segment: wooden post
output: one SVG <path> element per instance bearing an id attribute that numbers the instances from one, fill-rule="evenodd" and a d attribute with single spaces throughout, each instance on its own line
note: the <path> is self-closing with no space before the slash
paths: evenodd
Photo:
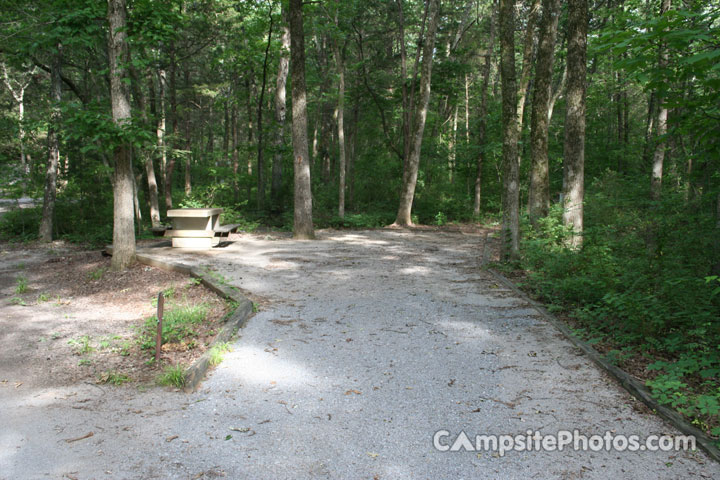
<path id="1" fill-rule="evenodd" d="M 157 314 L 157 320 L 158 318 L 157 327 L 156 343 L 155 360 L 155 365 L 159 367 L 159 362 L 161 349 L 162 345 L 162 324 L 163 318 L 164 300 L 164 296 L 162 292 L 158 293 Z"/>

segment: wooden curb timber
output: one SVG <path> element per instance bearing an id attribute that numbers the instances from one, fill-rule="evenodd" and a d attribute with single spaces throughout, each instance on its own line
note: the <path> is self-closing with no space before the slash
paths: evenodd
<path id="1" fill-rule="evenodd" d="M 206 352 L 184 371 L 185 382 L 183 390 L 187 393 L 193 392 L 204 378 L 210 366 L 210 350 L 218 344 L 227 342 L 241 329 L 245 326 L 253 311 L 253 302 L 233 288 L 214 279 L 207 270 L 180 263 L 176 263 L 163 260 L 144 254 L 136 254 L 136 260 L 142 264 L 191 276 L 200 280 L 203 285 L 221 297 L 237 304 L 235 311 L 230 314 Z M 107 254 L 112 255 L 112 247 L 108 246 L 105 250 Z"/>
<path id="2" fill-rule="evenodd" d="M 531 299 L 518 287 L 512 282 L 501 274 L 493 269 L 485 267 L 496 279 L 532 306 L 544 319 L 558 330 L 571 342 L 582 351 L 601 368 L 614 378 L 633 396 L 642 402 L 661 417 L 684 434 L 694 436 L 697 444 L 710 457 L 716 461 L 720 462 L 720 449 L 715 445 L 716 441 L 702 431 L 688 423 L 679 413 L 660 404 L 651 396 L 650 392 L 642 382 L 609 362 L 591 346 L 573 335 L 570 329 L 546 310 L 541 304 Z"/>

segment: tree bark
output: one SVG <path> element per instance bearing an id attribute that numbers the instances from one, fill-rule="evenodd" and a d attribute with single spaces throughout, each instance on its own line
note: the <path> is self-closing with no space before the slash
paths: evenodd
<path id="1" fill-rule="evenodd" d="M 344 121 L 345 79 L 344 52 L 338 44 L 338 40 L 334 39 L 334 54 L 336 62 L 336 67 L 338 75 L 338 92 L 337 115 L 338 142 L 339 158 L 338 216 L 344 219 L 345 211 L 345 194 L 346 172 L 346 156 L 345 133 Z M 335 19 L 336 27 L 338 24 L 338 18 L 336 13 Z"/>
<path id="2" fill-rule="evenodd" d="M 170 108 L 172 139 L 173 145 L 166 164 L 164 189 L 166 209 L 172 209 L 172 177 L 176 162 L 176 145 L 178 134 L 177 94 L 177 71 L 176 64 L 175 45 L 171 44 L 170 49 L 169 84 Z"/>
<path id="3" fill-rule="evenodd" d="M 314 234 L 312 215 L 312 200 L 307 130 L 307 97 L 305 79 L 305 53 L 302 6 L 302 0 L 289 0 L 289 21 L 291 40 L 292 121 L 292 127 L 294 178 L 294 214 L 293 237 L 297 239 L 314 239 Z"/>
<path id="4" fill-rule="evenodd" d="M 656 93 L 656 98 L 658 106 L 656 124 L 655 128 L 656 142 L 653 158 L 651 181 L 651 199 L 656 201 L 660 199 L 662 187 L 663 169 L 667 143 L 664 137 L 667 132 L 668 109 L 665 104 L 662 92 L 659 89 Z M 658 64 L 658 69 L 663 70 L 667 67 L 669 59 L 666 42 L 661 42 Z M 670 10 L 671 0 L 661 0 L 661 7 L 660 16 L 664 15 Z"/>
<path id="5" fill-rule="evenodd" d="M 48 157 L 45 181 L 42 216 L 39 231 L 39 241 L 44 242 L 51 242 L 53 227 L 57 187 L 57 181 L 60 155 L 58 131 L 60 124 L 60 103 L 62 99 L 62 85 L 61 72 L 63 60 L 63 45 L 59 42 L 53 58 L 51 68 L 51 97 L 53 102 L 48 130 Z"/>
<path id="6" fill-rule="evenodd" d="M 517 107 L 518 127 L 521 131 L 523 123 L 524 112 L 528 89 L 530 81 L 533 55 L 533 50 L 535 39 L 537 18 L 540 11 L 541 0 L 532 0 L 528 17 L 523 48 L 523 57 L 521 71 L 518 86 L 518 103 Z"/>
<path id="7" fill-rule="evenodd" d="M 484 63 L 482 69 L 482 80 L 479 118 L 478 122 L 478 144 L 480 148 L 477 159 L 476 173 L 474 195 L 474 206 L 473 210 L 475 217 L 479 217 L 481 210 L 482 188 L 482 171 L 485 158 L 488 103 L 488 91 L 490 80 L 490 74 L 492 62 L 492 58 L 495 42 L 495 11 L 492 11 L 490 21 L 490 31 L 488 45 L 484 57 Z"/>
<path id="8" fill-rule="evenodd" d="M 134 182 L 132 166 L 132 146 L 122 141 L 114 150 L 115 173 L 114 178 L 114 209 L 113 254 L 111 264 L 112 270 L 124 270 L 135 260 L 135 239 L 133 209 L 133 189 Z M 126 84 L 127 74 L 126 69 L 129 62 L 129 53 L 127 39 L 126 8 L 125 0 L 108 0 L 108 20 L 110 29 L 108 39 L 108 53 L 110 69 L 110 94 L 113 120 L 117 129 L 123 129 L 131 120 L 131 112 L 128 89 Z"/>
<path id="9" fill-rule="evenodd" d="M 417 179 L 423 134 L 429 102 L 431 89 L 431 77 L 435 39 L 439 16 L 439 0 L 429 0 L 429 7 L 428 14 L 429 22 L 423 46 L 423 53 L 420 78 L 420 96 L 416 111 L 414 115 L 412 140 L 409 157 L 405 163 L 400 201 L 397 215 L 394 225 L 401 226 L 408 226 L 412 225 L 411 213 Z"/>
<path id="10" fill-rule="evenodd" d="M 25 112 L 25 106 L 24 97 L 25 91 L 31 81 L 32 76 L 37 68 L 35 66 L 29 73 L 29 77 L 15 82 L 17 86 L 13 87 L 12 82 L 8 74 L 5 63 L 0 63 L 3 71 L 4 83 L 17 103 L 18 105 L 18 138 L 20 150 L 20 164 L 23 172 L 26 177 L 30 174 L 25 147 L 25 139 L 26 135 L 24 122 Z"/>
<path id="11" fill-rule="evenodd" d="M 192 190 L 191 181 L 192 142 L 191 127 L 190 128 L 191 118 L 190 110 L 188 106 L 185 111 L 184 120 L 185 151 L 184 156 L 184 191 L 186 196 L 190 195 Z M 186 105 L 189 105 L 191 100 L 190 94 L 191 87 L 189 66 L 186 63 L 184 70 L 184 85 L 186 93 L 184 98 Z"/>
<path id="12" fill-rule="evenodd" d="M 568 17 L 568 37 L 566 109 L 564 145 L 564 157 L 563 224 L 573 231 L 568 243 L 571 248 L 579 248 L 582 244 L 583 221 L 584 181 L 585 117 L 586 73 L 587 69 L 586 60 L 588 17 L 588 7 L 587 0 L 570 0 L 569 4 Z"/>
<path id="13" fill-rule="evenodd" d="M 290 34 L 289 28 L 287 25 L 287 13 L 283 2 L 282 11 L 283 25 L 282 23 L 281 50 L 280 57 L 278 63 L 278 69 L 275 94 L 275 116 L 276 126 L 275 131 L 273 160 L 272 165 L 271 198 L 272 211 L 277 212 L 282 211 L 283 201 L 282 194 L 283 156 L 282 152 L 286 129 L 286 87 L 289 68 Z"/>
<path id="14" fill-rule="evenodd" d="M 267 78 L 267 67 L 270 47 L 271 43 L 273 26 L 272 6 L 269 13 L 269 21 L 268 36 L 264 58 L 263 66 L 261 90 L 258 102 L 257 115 L 258 134 L 257 151 L 257 197 L 256 201 L 258 210 L 265 210 L 265 204 L 264 150 L 263 139 L 263 128 L 262 117 Z"/>
<path id="15" fill-rule="evenodd" d="M 286 89 L 289 66 L 290 32 L 287 23 L 287 14 L 283 2 L 282 11 L 283 25 L 282 23 L 281 50 L 280 57 L 278 63 L 278 69 L 275 94 L 275 120 L 276 122 L 272 168 L 271 193 L 271 203 L 273 212 L 278 212 L 282 210 L 283 203 L 282 192 L 283 156 L 282 152 L 283 148 L 286 128 Z"/>
<path id="16" fill-rule="evenodd" d="M 238 118 L 238 106 L 234 100 L 232 104 L 231 121 L 232 143 L 231 141 L 232 159 L 233 183 L 233 189 L 234 201 L 237 205 L 240 200 L 238 175 L 239 167 L 239 143 Z"/>
<path id="17" fill-rule="evenodd" d="M 150 210 L 152 227 L 159 227 L 160 223 L 160 218 L 158 198 L 158 192 L 152 155 L 148 149 L 142 148 L 140 155 L 144 163 L 148 185 L 148 202 Z M 140 79 L 137 70 L 130 67 L 131 81 L 133 88 L 133 95 L 137 103 L 137 107 L 144 125 L 149 127 L 148 106 L 148 100 L 147 96 L 141 87 Z M 141 218 L 139 205 L 136 205 L 136 218 L 138 222 L 138 231 L 141 227 Z M 134 187 L 134 201 L 137 202 L 137 186 Z M 150 77 L 150 85 L 152 88 L 152 77 Z M 153 105 L 151 113 L 155 114 Z M 154 91 L 151 87 L 150 92 Z"/>
<path id="18" fill-rule="evenodd" d="M 548 140 L 549 122 L 549 111 L 551 96 L 555 44 L 559 17 L 560 0 L 543 0 L 543 13 L 540 26 L 538 54 L 536 64 L 535 81 L 531 117 L 531 155 L 532 163 L 530 175 L 530 185 L 528 199 L 528 211 L 531 222 L 535 227 L 538 218 L 547 216 L 550 204 L 549 179 Z"/>
<path id="19" fill-rule="evenodd" d="M 510 0 L 500 0 L 500 12 L 499 19 L 501 50 L 502 123 L 503 127 L 503 159 L 502 234 L 501 257 L 506 260 L 513 260 L 519 257 L 519 168 L 518 161 L 519 121 L 517 113 L 517 99 L 514 32 L 515 28 L 514 1 Z"/>

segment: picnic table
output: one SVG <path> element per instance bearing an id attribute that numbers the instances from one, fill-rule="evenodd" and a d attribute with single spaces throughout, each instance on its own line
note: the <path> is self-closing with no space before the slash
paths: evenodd
<path id="1" fill-rule="evenodd" d="M 221 237 L 233 232 L 238 228 L 239 224 L 220 225 L 220 216 L 223 212 L 223 208 L 183 208 L 167 210 L 167 216 L 171 221 L 173 227 L 165 231 L 165 236 L 172 238 L 172 246 L 178 248 L 211 248 L 218 245 Z"/>

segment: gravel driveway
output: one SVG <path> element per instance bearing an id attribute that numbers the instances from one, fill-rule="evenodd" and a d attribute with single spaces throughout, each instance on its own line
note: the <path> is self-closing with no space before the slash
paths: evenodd
<path id="1" fill-rule="evenodd" d="M 233 284 L 269 301 L 248 323 L 234 349 L 194 394 L 85 384 L 18 393 L 10 386 L 0 387 L 0 478 L 214 478 L 288 479 L 591 478 L 720 478 L 720 467 L 700 452 L 534 451 L 439 451 L 432 445 L 435 432 L 448 431 L 438 437 L 440 445 L 451 445 L 462 431 L 474 442 L 475 435 L 526 435 L 528 431 L 548 434 L 576 429 L 586 437 L 607 432 L 639 436 L 679 434 L 635 401 L 538 316 L 537 312 L 479 268 L 483 237 L 461 233 L 382 231 L 322 232 L 316 242 L 295 242 L 283 236 L 243 235 L 227 247 L 204 252 L 152 249 L 153 255 L 190 264 L 210 266 Z"/>

